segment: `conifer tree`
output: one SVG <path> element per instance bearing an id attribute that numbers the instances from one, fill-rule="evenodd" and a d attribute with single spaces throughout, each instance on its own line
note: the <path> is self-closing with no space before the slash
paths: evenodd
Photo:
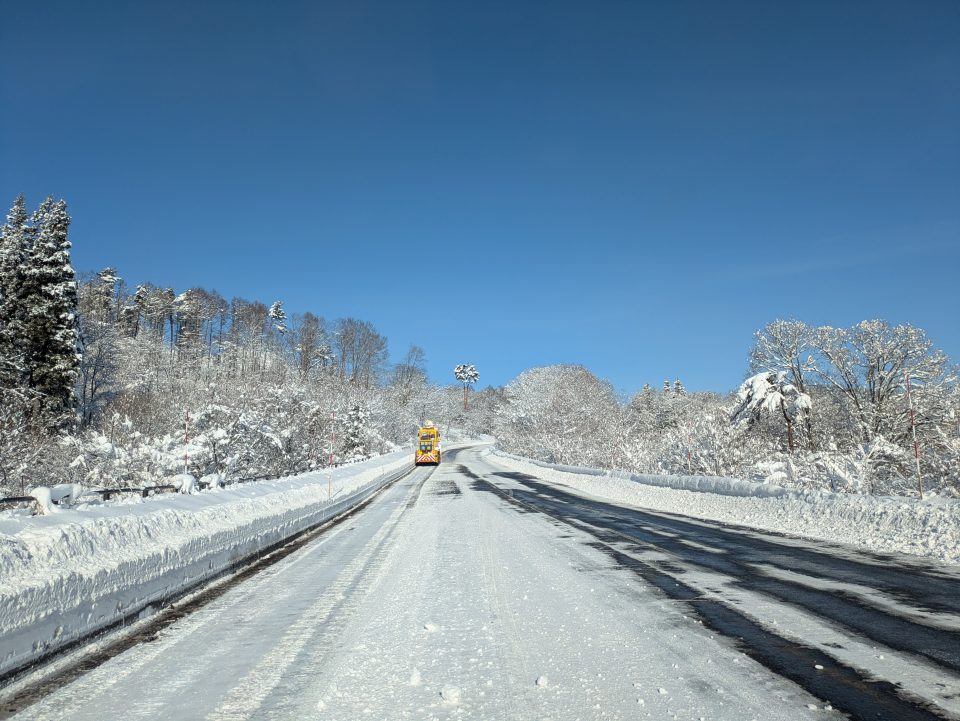
<path id="1" fill-rule="evenodd" d="M 68 231 L 70 220 L 64 200 L 55 202 L 49 196 L 31 218 L 35 235 L 24 265 L 21 302 L 25 313 L 23 342 L 28 386 L 42 395 L 41 408 L 49 425 L 60 425 L 75 403 L 75 388 L 80 359 L 76 317 L 78 301 L 74 270 L 71 264 Z"/>
<path id="2" fill-rule="evenodd" d="M 366 437 L 367 413 L 360 405 L 356 405 L 349 410 L 345 420 L 345 428 L 343 440 L 344 446 L 344 458 L 349 461 L 363 460 L 369 456 L 366 446 Z"/>
<path id="3" fill-rule="evenodd" d="M 22 193 L 15 201 L 0 232 L 0 387 L 13 389 L 21 387 L 25 382 L 26 369 L 23 345 L 25 308 L 22 302 L 23 288 L 23 269 L 32 239 L 32 230 L 29 225 L 24 198 Z"/>
<path id="4" fill-rule="evenodd" d="M 97 278 L 94 284 L 92 301 L 93 309 L 97 320 L 106 323 L 114 320 L 114 308 L 117 291 L 117 287 L 122 280 L 116 275 L 116 270 L 111 267 L 107 267 L 97 273 Z"/>
<path id="5" fill-rule="evenodd" d="M 283 301 L 277 300 L 270 307 L 268 315 L 276 328 L 281 334 L 286 332 L 287 328 L 285 324 L 286 318 L 286 314 L 282 307 Z"/>

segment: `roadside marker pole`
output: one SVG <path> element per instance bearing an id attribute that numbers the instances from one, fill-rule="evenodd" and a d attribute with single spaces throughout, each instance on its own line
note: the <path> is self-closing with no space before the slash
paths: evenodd
<path id="1" fill-rule="evenodd" d="M 184 440 L 184 474 L 188 473 L 188 466 L 189 454 L 188 450 L 189 436 L 189 426 L 190 418 L 188 409 L 185 413 Z"/>
<path id="2" fill-rule="evenodd" d="M 915 457 L 917 478 L 917 486 L 920 499 L 923 499 L 923 486 L 920 462 L 919 447 L 916 434 L 916 429 L 915 414 L 912 402 L 911 385 L 910 375 L 906 375 L 906 392 L 910 418 L 913 447 Z"/>
<path id="3" fill-rule="evenodd" d="M 334 453 L 334 448 L 336 436 L 335 429 L 336 415 L 334 410 L 331 414 L 331 436 L 328 463 L 328 501 L 332 496 L 332 472 Z"/>

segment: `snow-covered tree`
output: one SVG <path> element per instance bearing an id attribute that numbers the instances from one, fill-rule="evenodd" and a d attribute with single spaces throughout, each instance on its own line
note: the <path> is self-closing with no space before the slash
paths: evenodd
<path id="1" fill-rule="evenodd" d="M 141 298 L 141 312 L 147 329 L 157 338 L 164 339 L 169 328 L 170 346 L 172 350 L 175 341 L 174 326 L 174 321 L 176 294 L 172 288 L 157 288 L 150 284 L 143 284 L 137 288 L 135 299 Z"/>
<path id="2" fill-rule="evenodd" d="M 456 379 L 462 383 L 472 384 L 477 382 L 479 375 L 474 365 L 470 364 L 460 364 L 455 367 L 454 372 Z"/>
<path id="3" fill-rule="evenodd" d="M 653 431 L 656 426 L 656 416 L 657 394 L 649 384 L 644 384 L 643 388 L 631 398 L 626 408 L 625 421 L 636 433 L 645 434 Z"/>
<path id="4" fill-rule="evenodd" d="M 332 360 L 332 353 L 328 344 L 324 320 L 313 314 L 308 312 L 301 315 L 294 315 L 287 336 L 288 343 L 294 357 L 300 379 L 306 379 L 318 369 L 327 368 Z"/>
<path id="5" fill-rule="evenodd" d="M 505 388 L 507 403 L 502 412 L 502 421 L 497 434 L 506 449 L 547 461 L 580 465 L 602 465 L 608 462 L 615 444 L 620 420 L 619 407 L 612 386 L 596 377 L 584 367 L 575 365 L 557 365 L 526 370 Z"/>
<path id="6" fill-rule="evenodd" d="M 282 306 L 284 301 L 276 300 L 270 307 L 268 315 L 277 331 L 282 334 L 286 332 L 287 328 L 285 324 L 286 320 L 286 315 Z"/>
<path id="7" fill-rule="evenodd" d="M 754 374 L 763 371 L 784 372 L 800 393 L 807 393 L 807 375 L 813 370 L 814 362 L 812 355 L 815 331 L 812 327 L 798 320 L 787 320 L 777 319 L 755 333 L 755 341 L 750 353 L 750 369 Z M 813 449 L 815 443 L 813 432 L 812 413 L 806 413 L 803 418 L 808 442 Z"/>
<path id="8" fill-rule="evenodd" d="M 808 395 L 799 391 L 793 384 L 787 381 L 785 372 L 779 372 L 763 372 L 750 377 L 740 387 L 737 393 L 739 403 L 731 415 L 734 421 L 742 419 L 755 420 L 759 418 L 762 412 L 780 413 L 785 420 L 790 453 L 794 450 L 793 424 L 811 409 L 811 402 Z"/>
<path id="9" fill-rule="evenodd" d="M 811 371 L 814 329 L 801 321 L 777 319 L 755 333 L 754 345 L 750 353 L 750 368 L 755 373 L 767 370 L 777 372 L 782 371 L 787 373 L 790 382 L 802 392 L 806 392 L 806 375 Z"/>
<path id="10" fill-rule="evenodd" d="M 77 407 L 82 425 L 90 425 L 98 414 L 104 410 L 117 391 L 120 332 L 112 316 L 115 290 L 120 281 L 112 268 L 107 268 L 79 287 L 79 340 L 82 351 L 77 388 Z"/>
<path id="11" fill-rule="evenodd" d="M 24 386 L 27 373 L 24 342 L 26 309 L 22 301 L 25 264 L 33 241 L 33 230 L 30 226 L 23 195 L 19 195 L 15 201 L 0 232 L 0 388 L 18 388 Z"/>
<path id="12" fill-rule="evenodd" d="M 341 378 L 347 379 L 352 383 L 368 388 L 381 377 L 387 358 L 387 339 L 376 331 L 372 323 L 351 318 L 337 320 L 333 337 Z"/>
<path id="13" fill-rule="evenodd" d="M 344 422 L 344 428 L 342 441 L 343 445 L 343 458 L 348 461 L 357 461 L 366 459 L 370 454 L 367 448 L 367 434 L 368 412 L 359 405 L 354 405 L 348 412 Z"/>
<path id="14" fill-rule="evenodd" d="M 678 377 L 674 382 L 673 389 L 675 394 L 680 395 L 685 395 L 686 393 L 685 388 L 683 384 Z"/>
<path id="15" fill-rule="evenodd" d="M 114 320 L 114 312 L 118 287 L 122 281 L 114 268 L 108 267 L 97 273 L 96 278 L 90 290 L 90 298 L 88 314 L 93 315 L 96 320 L 106 323 Z"/>
<path id="16" fill-rule="evenodd" d="M 197 289 L 190 289 L 174 297 L 173 305 L 173 320 L 175 324 L 175 341 L 183 362 L 196 361 L 200 352 L 201 329 L 203 306 L 202 292 Z"/>
<path id="17" fill-rule="evenodd" d="M 410 402 L 416 392 L 427 384 L 426 361 L 425 351 L 417 345 L 411 345 L 402 361 L 395 366 L 390 383 L 397 391 L 401 404 L 405 405 Z"/>
<path id="18" fill-rule="evenodd" d="M 817 328 L 813 341 L 819 355 L 813 368 L 818 377 L 844 395 L 853 409 L 864 441 L 869 442 L 877 435 L 905 441 L 909 428 L 904 422 L 904 387 L 908 376 L 920 386 L 947 388 L 956 383 L 956 378 L 949 370 L 946 354 L 934 348 L 924 331 L 908 324 L 893 326 L 882 320 L 865 320 L 850 329 L 827 327 Z"/>
<path id="19" fill-rule="evenodd" d="M 479 374 L 474 365 L 468 363 L 457 365 L 454 370 L 454 374 L 456 379 L 463 384 L 464 394 L 464 410 L 468 410 L 468 392 L 469 386 L 476 383 L 479 378 Z"/>
<path id="20" fill-rule="evenodd" d="M 0 496 L 11 495 L 25 495 L 25 489 L 33 483 L 29 480 L 30 472 L 36 468 L 38 458 L 45 449 L 44 441 L 48 438 L 30 417 L 30 406 L 33 399 L 29 389 L 11 389 L 0 387 Z"/>
<path id="21" fill-rule="evenodd" d="M 74 391 L 80 360 L 77 329 L 77 286 L 70 258 L 68 231 L 70 221 L 65 202 L 47 198 L 31 219 L 36 235 L 25 262 L 21 300 L 26 313 L 23 338 L 28 385 L 42 395 L 41 407 L 45 416 L 55 425 L 62 425 L 75 403 Z"/>

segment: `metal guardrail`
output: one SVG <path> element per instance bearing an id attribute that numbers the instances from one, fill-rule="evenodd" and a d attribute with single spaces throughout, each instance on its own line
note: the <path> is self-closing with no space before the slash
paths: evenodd
<path id="1" fill-rule="evenodd" d="M 168 484 L 160 484 L 160 485 L 141 487 L 120 487 L 100 489 L 84 489 L 84 495 L 99 495 L 103 501 L 109 501 L 112 497 L 127 493 L 136 493 L 145 498 L 160 493 L 176 492 L 179 487 Z M 32 496 L 16 496 L 12 497 L 0 498 L 0 509 L 7 507 L 14 507 L 18 505 L 35 503 L 37 499 Z M 55 505 L 62 505 L 71 496 L 65 496 L 60 499 L 51 502 Z"/>
<path id="2" fill-rule="evenodd" d="M 173 493 L 179 490 L 178 486 L 170 484 L 159 484 L 150 486 L 138 487 L 91 488 L 84 490 L 84 495 L 99 495 L 104 502 L 122 494 L 138 494 L 144 498 L 163 493 Z M 216 485 L 221 488 L 233 485 L 270 480 L 276 480 L 285 476 L 281 474 L 273 474 L 265 476 L 249 477 L 222 480 Z M 11 497 L 0 498 L 0 510 L 9 507 L 15 507 L 22 504 L 33 504 L 37 500 L 32 496 L 13 496 Z M 198 481 L 196 488 L 201 491 L 210 489 L 214 484 L 208 481 Z M 63 505 L 64 500 L 69 499 L 69 495 L 63 498 L 53 501 L 54 505 Z M 331 468 L 339 468 L 344 464 L 336 463 Z"/>
<path id="3" fill-rule="evenodd" d="M 35 503 L 36 499 L 31 496 L 20 496 L 14 497 L 0 498 L 0 508 L 7 506 L 14 506 L 23 503 Z"/>

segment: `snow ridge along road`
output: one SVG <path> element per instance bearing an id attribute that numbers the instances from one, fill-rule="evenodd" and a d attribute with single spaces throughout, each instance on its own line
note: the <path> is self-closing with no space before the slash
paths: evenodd
<path id="1" fill-rule="evenodd" d="M 957 712 L 957 579 L 948 568 L 885 559 L 781 536 L 612 505 L 583 498 L 496 464 L 478 448 L 448 450 L 439 469 L 418 471 L 384 490 L 361 512 L 142 643 L 75 678 L 13 716 L 24 719 L 428 719 L 664 719 L 779 720 L 956 718 Z M 916 642 L 915 631 L 934 642 Z"/>
<path id="2" fill-rule="evenodd" d="M 48 516 L 0 520 L 0 684 L 26 669 L 110 628 L 129 623 L 142 614 L 246 564 L 294 538 L 359 505 L 385 485 L 413 468 L 407 451 L 324 473 L 317 473 L 190 496 L 157 498 L 141 503 L 92 506 Z"/>

